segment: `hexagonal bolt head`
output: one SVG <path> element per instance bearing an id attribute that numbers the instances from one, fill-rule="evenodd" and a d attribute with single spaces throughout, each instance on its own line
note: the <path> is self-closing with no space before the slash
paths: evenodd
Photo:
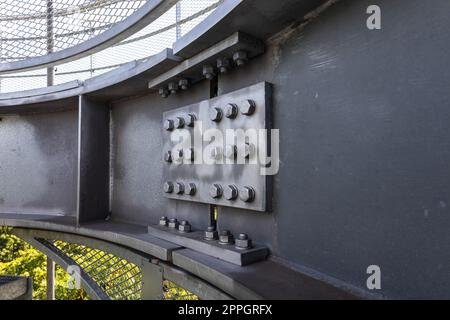
<path id="1" fill-rule="evenodd" d="M 239 190 L 239 196 L 242 201 L 247 202 L 251 202 L 254 200 L 255 196 L 255 192 L 253 188 L 248 186 L 245 186 Z"/>
<path id="2" fill-rule="evenodd" d="M 226 230 L 222 230 L 219 236 L 219 243 L 224 245 L 233 244 L 234 242 L 234 238 L 230 231 Z"/>
<path id="3" fill-rule="evenodd" d="M 248 236 L 247 234 L 240 234 L 236 240 L 235 241 L 235 246 L 238 250 L 239 249 L 243 250 L 252 248 L 252 241 Z"/>
<path id="4" fill-rule="evenodd" d="M 221 58 L 217 59 L 217 67 L 221 73 L 226 73 L 231 67 L 231 62 L 229 58 Z"/>
<path id="5" fill-rule="evenodd" d="M 189 183 L 186 187 L 185 193 L 188 195 L 192 196 L 196 194 L 196 185 L 193 183 Z"/>
<path id="6" fill-rule="evenodd" d="M 183 150 L 181 149 L 174 151 L 172 155 L 172 157 L 173 161 L 178 162 L 178 163 L 182 161 L 183 157 L 184 153 L 183 155 Z"/>
<path id="7" fill-rule="evenodd" d="M 160 88 L 158 92 L 159 92 L 159 94 L 162 98 L 166 98 L 168 97 L 170 92 L 169 91 L 167 88 Z"/>
<path id="8" fill-rule="evenodd" d="M 223 116 L 223 113 L 221 109 L 216 107 L 210 110 L 210 119 L 215 122 L 220 122 Z"/>
<path id="9" fill-rule="evenodd" d="M 193 114 L 188 114 L 186 118 L 186 125 L 190 127 L 194 127 L 195 123 L 197 119 L 195 115 Z"/>
<path id="10" fill-rule="evenodd" d="M 225 199 L 229 200 L 233 200 L 237 199 L 238 195 L 238 189 L 236 186 L 232 185 L 228 185 L 224 190 L 224 195 Z"/>
<path id="11" fill-rule="evenodd" d="M 175 128 L 180 129 L 184 127 L 185 123 L 185 119 L 182 117 L 178 117 L 174 120 L 174 124 Z"/>
<path id="12" fill-rule="evenodd" d="M 214 67 L 209 65 L 205 65 L 204 67 L 203 65 L 203 75 L 204 75 L 206 79 L 210 80 L 214 78 L 216 75 Z"/>
<path id="13" fill-rule="evenodd" d="M 213 241 L 218 239 L 218 233 L 215 228 L 210 226 L 211 227 L 208 227 L 204 234 L 204 239 L 208 241 Z"/>
<path id="14" fill-rule="evenodd" d="M 256 108 L 256 103 L 252 100 L 243 100 L 239 105 L 241 113 L 242 114 L 247 116 L 251 115 L 255 112 Z"/>
<path id="15" fill-rule="evenodd" d="M 179 86 L 182 90 L 186 90 L 188 89 L 190 85 L 190 81 L 187 79 L 181 79 L 178 84 Z"/>
<path id="16" fill-rule="evenodd" d="M 229 103 L 225 108 L 225 116 L 230 119 L 233 119 L 237 117 L 238 113 L 239 110 L 237 105 L 235 104 Z"/>
<path id="17" fill-rule="evenodd" d="M 179 224 L 178 229 L 180 232 L 184 232 L 186 233 L 191 232 L 191 226 L 188 221 L 181 221 L 180 226 Z"/>
<path id="18" fill-rule="evenodd" d="M 245 65 L 245 64 L 248 60 L 248 53 L 245 51 L 238 51 L 233 54 L 233 59 L 237 66 L 239 67 Z"/>
<path id="19" fill-rule="evenodd" d="M 194 161 L 195 157 L 194 149 L 193 148 L 189 148 L 184 151 L 184 156 L 187 161 L 192 162 Z"/>
<path id="20" fill-rule="evenodd" d="M 226 145 L 225 150 L 225 157 L 229 159 L 235 159 L 237 154 L 237 147 L 234 145 Z"/>
<path id="21" fill-rule="evenodd" d="M 178 229 L 178 227 L 179 223 L 177 219 L 173 218 L 169 220 L 168 227 L 172 229 Z"/>
<path id="22" fill-rule="evenodd" d="M 170 131 L 174 130 L 175 126 L 174 125 L 174 121 L 169 119 L 164 122 L 164 128 L 166 131 Z"/>
<path id="23" fill-rule="evenodd" d="M 216 161 L 220 161 L 222 159 L 223 153 L 222 147 L 216 146 L 210 150 L 210 155 L 211 159 L 215 160 Z"/>
<path id="24" fill-rule="evenodd" d="M 218 184 L 213 184 L 210 188 L 209 193 L 212 198 L 216 199 L 221 197 L 223 193 L 223 191 L 222 187 Z"/>
<path id="25" fill-rule="evenodd" d="M 164 155 L 164 161 L 168 163 L 171 163 L 172 161 L 172 156 L 171 151 L 167 151 Z"/>
<path id="26" fill-rule="evenodd" d="M 159 225 L 162 226 L 166 226 L 168 225 L 168 221 L 167 217 L 163 216 L 162 216 L 159 221 Z"/>
<path id="27" fill-rule="evenodd" d="M 174 186 L 172 182 L 165 182 L 163 186 L 164 192 L 167 193 L 172 193 L 174 188 Z"/>
<path id="28" fill-rule="evenodd" d="M 169 90 L 171 94 L 177 94 L 175 93 L 179 90 L 179 86 L 178 83 L 172 82 L 168 84 L 168 90 Z"/>
<path id="29" fill-rule="evenodd" d="M 174 192 L 179 195 L 185 194 L 184 193 L 184 189 L 185 191 L 184 184 L 180 182 L 176 182 L 178 183 L 175 183 L 174 188 Z"/>

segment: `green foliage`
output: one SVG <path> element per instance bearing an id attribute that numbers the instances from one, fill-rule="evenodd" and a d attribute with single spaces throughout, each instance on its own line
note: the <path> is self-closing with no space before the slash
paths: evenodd
<path id="1" fill-rule="evenodd" d="M 0 228 L 0 274 L 5 275 L 33 276 L 33 299 L 42 300 L 46 299 L 46 266 L 47 262 L 46 256 L 35 249 L 25 242 L 13 235 L 9 233 L 9 229 L 4 228 Z M 67 286 L 70 276 L 62 269 L 56 265 L 55 295 L 57 300 L 72 300 L 89 299 L 84 290 L 68 289 Z"/>

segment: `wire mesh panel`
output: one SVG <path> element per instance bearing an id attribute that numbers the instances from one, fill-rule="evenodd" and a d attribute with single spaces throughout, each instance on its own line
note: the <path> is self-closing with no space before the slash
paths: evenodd
<path id="1" fill-rule="evenodd" d="M 173 282 L 169 280 L 164 280 L 163 283 L 163 300 L 199 300 L 199 297 L 183 288 Z"/>

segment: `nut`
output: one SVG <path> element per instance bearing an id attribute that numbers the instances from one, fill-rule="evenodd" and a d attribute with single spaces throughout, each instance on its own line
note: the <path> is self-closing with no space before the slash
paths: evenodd
<path id="1" fill-rule="evenodd" d="M 234 61 L 238 67 L 245 65 L 245 64 L 248 60 L 248 54 L 246 51 L 242 51 L 242 50 L 234 53 L 233 58 Z"/>
<path id="2" fill-rule="evenodd" d="M 178 84 L 181 89 L 183 90 L 187 90 L 189 88 L 190 82 L 188 79 L 181 79 Z"/>
<path id="3" fill-rule="evenodd" d="M 204 67 L 203 65 L 203 75 L 204 75 L 206 79 L 210 80 L 214 78 L 216 75 L 214 68 L 215 67 L 213 67 L 209 65 L 205 65 Z"/>
<path id="4" fill-rule="evenodd" d="M 255 196 L 255 192 L 253 188 L 248 186 L 245 186 L 239 190 L 239 196 L 242 201 L 247 202 L 251 202 L 254 200 Z"/>
<path id="5" fill-rule="evenodd" d="M 223 155 L 222 148 L 222 147 L 217 146 L 213 148 L 212 148 L 210 152 L 210 158 L 216 161 L 220 161 L 221 160 Z"/>
<path id="6" fill-rule="evenodd" d="M 183 158 L 183 151 L 184 150 L 180 149 L 173 152 L 172 157 L 172 159 L 176 162 L 181 162 Z"/>
<path id="7" fill-rule="evenodd" d="M 222 230 L 219 236 L 219 243 L 225 245 L 229 244 L 233 244 L 234 242 L 234 238 L 230 231 L 228 230 Z"/>
<path id="8" fill-rule="evenodd" d="M 242 233 L 244 234 L 239 234 L 238 238 L 235 241 L 235 247 L 242 250 L 249 249 L 252 247 L 252 240 L 247 236 L 249 235 Z"/>
<path id="9" fill-rule="evenodd" d="M 165 182 L 163 188 L 165 193 L 172 193 L 174 188 L 174 186 L 172 182 Z"/>
<path id="10" fill-rule="evenodd" d="M 195 157 L 194 149 L 193 148 L 189 148 L 185 150 L 184 155 L 185 159 L 188 161 L 193 162 Z"/>
<path id="11" fill-rule="evenodd" d="M 225 108 L 225 116 L 230 119 L 235 119 L 238 114 L 238 106 L 235 104 L 229 103 Z"/>
<path id="12" fill-rule="evenodd" d="M 168 90 L 169 90 L 171 94 L 177 94 L 175 93 L 179 90 L 179 86 L 178 83 L 172 82 L 171 81 L 168 85 Z"/>
<path id="13" fill-rule="evenodd" d="M 232 185 L 228 185 L 225 189 L 224 192 L 224 197 L 228 200 L 233 200 L 237 199 L 238 195 L 238 189 L 236 186 Z"/>
<path id="14" fill-rule="evenodd" d="M 229 159 L 235 159 L 237 152 L 237 147 L 234 145 L 226 145 L 225 150 L 225 157 Z"/>
<path id="15" fill-rule="evenodd" d="M 243 115 L 247 115 L 247 116 L 251 115 L 255 112 L 256 106 L 255 102 L 252 100 L 250 100 L 246 99 L 239 104 L 240 110 Z"/>
<path id="16" fill-rule="evenodd" d="M 216 199 L 221 197 L 223 192 L 222 187 L 218 184 L 213 184 L 210 188 L 209 192 L 211 197 L 215 199 Z"/>
<path id="17" fill-rule="evenodd" d="M 221 73 L 225 73 L 229 70 L 231 66 L 231 62 L 230 59 L 226 58 L 221 58 L 217 59 L 217 67 Z"/>
<path id="18" fill-rule="evenodd" d="M 191 226 L 188 221 L 183 220 L 178 227 L 178 229 L 180 232 L 184 232 L 186 233 L 191 232 Z"/>
<path id="19" fill-rule="evenodd" d="M 185 193 L 188 195 L 192 196 L 195 195 L 196 191 L 196 185 L 193 183 L 189 183 L 186 187 Z"/>
<path id="20" fill-rule="evenodd" d="M 174 122 L 174 124 L 175 128 L 180 129 L 184 127 L 185 123 L 185 121 L 183 117 L 177 117 Z"/>
<path id="21" fill-rule="evenodd" d="M 186 125 L 190 127 L 194 127 L 195 123 L 197 119 L 195 115 L 193 114 L 188 114 L 186 118 Z"/>
<path id="22" fill-rule="evenodd" d="M 176 218 L 172 218 L 169 220 L 168 227 L 172 229 L 177 229 L 179 224 L 178 220 Z"/>
<path id="23" fill-rule="evenodd" d="M 210 110 L 210 119 L 215 122 L 220 122 L 223 116 L 223 113 L 221 109 L 216 107 Z"/>
<path id="24" fill-rule="evenodd" d="M 162 216 L 159 221 L 159 225 L 162 226 L 167 226 L 168 222 L 168 221 L 167 217 L 163 216 Z"/>
<path id="25" fill-rule="evenodd" d="M 164 160 L 169 163 L 173 162 L 172 161 L 172 156 L 171 151 L 167 151 L 164 155 Z"/>
<path id="26" fill-rule="evenodd" d="M 170 131 L 174 130 L 174 121 L 169 119 L 164 122 L 164 129 L 168 131 Z"/>
<path id="27" fill-rule="evenodd" d="M 218 233 L 215 228 L 216 227 L 210 226 L 209 226 L 205 232 L 204 235 L 204 239 L 208 241 L 213 241 L 218 239 Z"/>
<path id="28" fill-rule="evenodd" d="M 164 98 L 167 98 L 169 95 L 169 90 L 166 88 L 160 88 L 159 91 L 158 90 L 160 96 Z"/>
<path id="29" fill-rule="evenodd" d="M 174 192 L 179 195 L 185 194 L 184 193 L 184 184 L 180 182 L 176 182 L 178 183 L 175 183 L 174 188 Z"/>

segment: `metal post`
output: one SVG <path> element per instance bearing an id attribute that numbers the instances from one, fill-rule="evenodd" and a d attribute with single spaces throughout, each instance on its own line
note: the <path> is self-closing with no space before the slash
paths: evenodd
<path id="1" fill-rule="evenodd" d="M 177 40 L 181 38 L 181 26 L 180 22 L 181 18 L 181 1 L 178 1 L 176 5 L 176 38 Z"/>
<path id="2" fill-rule="evenodd" d="M 55 300 L 55 286 L 54 282 L 55 278 L 55 262 L 47 256 L 47 278 L 46 276 L 47 284 L 47 288 L 46 292 L 47 300 Z"/>
<path id="3" fill-rule="evenodd" d="M 47 0 L 47 53 L 49 54 L 53 52 L 54 48 L 54 28 L 53 24 L 54 20 L 53 11 L 53 0 Z M 47 86 L 51 86 L 54 85 L 54 68 L 55 67 L 51 66 L 47 68 Z"/>

